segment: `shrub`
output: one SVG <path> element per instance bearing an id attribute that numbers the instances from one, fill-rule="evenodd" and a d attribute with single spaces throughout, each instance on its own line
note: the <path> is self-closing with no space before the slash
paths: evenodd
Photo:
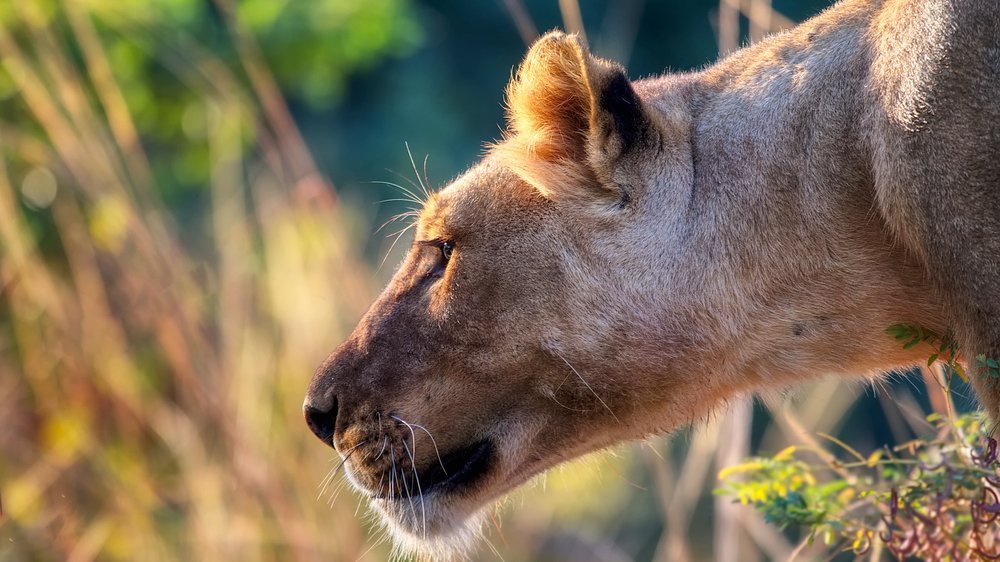
<path id="1" fill-rule="evenodd" d="M 997 440 L 992 437 L 993 426 L 982 413 L 957 415 L 949 408 L 948 413 L 933 413 L 926 418 L 934 429 L 930 435 L 891 448 L 883 447 L 866 456 L 834 437 L 824 436 L 840 455 L 826 448 L 791 446 L 771 457 L 755 457 L 719 472 L 723 484 L 715 494 L 730 496 L 760 512 L 766 520 L 783 528 L 799 529 L 805 534 L 804 547 L 820 539 L 832 548 L 880 559 L 884 552 L 897 559 L 956 560 L 1000 560 L 1000 466 Z M 928 343 L 937 350 L 927 364 L 943 360 L 947 379 L 954 373 L 966 380 L 966 373 L 956 361 L 958 347 L 949 334 L 942 335 L 914 326 L 896 325 L 886 331 L 906 346 Z M 990 374 L 997 361 L 979 357 L 976 371 Z"/>

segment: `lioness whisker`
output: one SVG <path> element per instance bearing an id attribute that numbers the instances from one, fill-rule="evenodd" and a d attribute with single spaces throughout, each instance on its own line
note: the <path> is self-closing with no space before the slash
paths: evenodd
<path id="1" fill-rule="evenodd" d="M 377 461 L 381 457 L 385 450 L 388 443 L 388 438 L 386 435 L 383 440 L 383 445 L 380 451 L 376 456 L 374 460 L 376 460 Z"/>
<path id="2" fill-rule="evenodd" d="M 335 468 L 331 468 L 318 487 L 319 491 L 317 495 L 316 500 L 317 501 L 321 498 L 326 491 L 332 481 L 335 472 Z"/>
<path id="3" fill-rule="evenodd" d="M 423 495 L 418 472 L 416 468 L 416 464 L 413 452 L 407 446 L 404 439 L 402 443 L 405 450 L 409 456 L 411 461 L 411 471 L 414 477 L 418 493 L 418 498 L 421 504 L 422 516 L 422 526 L 424 539 L 426 539 L 426 512 Z M 415 452 L 415 444 L 413 449 Z"/>
<path id="4" fill-rule="evenodd" d="M 416 210 L 408 210 L 410 211 L 403 212 L 393 216 L 388 219 L 381 225 L 376 229 L 375 234 L 377 234 L 391 224 L 407 218 L 411 218 L 415 219 L 419 216 L 419 212 Z M 392 235 L 391 233 L 387 237 Z"/>
<path id="5" fill-rule="evenodd" d="M 427 169 L 427 165 L 429 157 L 429 154 L 426 154 L 423 163 L 423 177 L 425 186 L 430 186 L 430 182 L 428 176 Z"/>
<path id="6" fill-rule="evenodd" d="M 594 390 L 591 386 L 582 376 L 560 353 L 553 351 L 553 353 L 561 359 L 573 372 L 602 405 L 612 416 L 619 423 L 621 423 L 619 418 L 614 413 L 606 403 Z"/>
<path id="7" fill-rule="evenodd" d="M 542 393 L 549 398 L 558 405 L 565 409 L 571 411 L 585 413 L 583 412 L 588 412 L 591 410 L 573 408 L 562 403 L 556 398 L 554 392 L 548 393 Z"/>
<path id="8" fill-rule="evenodd" d="M 340 495 L 347 486 L 350 480 L 343 479 L 338 483 L 337 487 L 331 495 L 329 503 L 329 506 L 331 509 L 336 502 Z M 371 451 L 368 451 L 363 462 L 369 460 L 371 457 Z M 352 449 L 351 454 L 355 453 Z"/>
<path id="9" fill-rule="evenodd" d="M 344 454 L 344 458 L 340 461 L 338 465 L 332 469 L 319 485 L 320 491 L 316 499 L 319 500 L 322 496 L 330 482 L 333 480 L 340 470 L 358 448 L 367 443 L 367 440 L 363 440 L 351 448 Z"/>
<path id="10" fill-rule="evenodd" d="M 390 456 L 391 462 L 389 484 L 389 498 L 394 497 L 394 492 L 393 483 L 395 479 L 395 472 L 396 468 L 394 455 L 393 448 L 390 448 Z"/>
<path id="11" fill-rule="evenodd" d="M 414 203 L 413 199 L 405 198 L 391 198 L 389 199 L 383 199 L 376 202 L 376 204 L 382 204 L 392 202 Z"/>
<path id="12" fill-rule="evenodd" d="M 395 236 L 398 238 L 397 239 L 404 233 L 415 226 L 415 224 L 410 224 L 403 228 L 403 229 L 387 234 L 387 237 Z"/>
<path id="13" fill-rule="evenodd" d="M 400 476 L 403 480 L 403 484 L 406 488 L 406 498 L 410 503 L 410 511 L 413 515 L 413 524 L 416 525 L 417 521 L 417 510 L 416 506 L 413 502 L 413 493 L 410 489 L 410 486 L 406 484 L 406 476 L 403 472 L 403 468 L 400 468 Z M 410 472 L 412 472 L 415 479 L 417 478 L 417 468 L 414 462 L 412 453 L 410 453 L 410 448 L 406 446 L 406 440 L 403 440 L 403 449 L 410 458 Z"/>
<path id="14" fill-rule="evenodd" d="M 415 453 L 415 445 L 416 441 L 415 437 L 415 433 L 411 425 L 400 418 L 391 414 L 392 418 L 404 424 L 410 432 L 412 441 L 414 444 L 413 449 Z M 405 443 L 405 437 L 402 442 L 405 450 L 406 448 L 408 453 L 410 453 Z M 412 460 L 412 454 L 411 457 Z"/>
<path id="15" fill-rule="evenodd" d="M 413 187 L 416 193 L 422 193 L 422 189 L 410 179 L 402 174 L 391 169 L 387 169 L 387 171 L 398 177 L 402 179 Z M 419 195 L 414 195 L 419 198 Z M 426 199 L 420 198 L 424 201 Z"/>
<path id="16" fill-rule="evenodd" d="M 354 513 L 354 517 L 357 518 L 360 512 L 362 504 L 365 503 L 366 498 L 362 495 L 359 495 L 358 502 Z"/>
<path id="17" fill-rule="evenodd" d="M 321 489 L 321 494 L 323 489 L 327 485 L 332 478 L 338 466 L 332 466 L 330 469 L 318 485 L 317 488 Z M 331 459 L 331 462 L 335 462 L 335 459 Z"/>
<path id="18" fill-rule="evenodd" d="M 425 432 L 428 436 L 432 443 L 433 449 L 434 447 L 436 457 L 441 467 L 444 474 L 447 475 L 448 473 L 444 465 L 435 439 L 429 430 L 423 426 L 419 424 L 409 424 Z"/>
<path id="19" fill-rule="evenodd" d="M 420 429 L 426 433 L 430 439 L 435 450 L 435 453 L 444 474 L 447 475 L 447 471 L 444 465 L 435 439 L 429 430 L 428 430 L 422 425 L 414 423 L 409 423 L 402 419 L 393 415 L 391 417 L 407 426 L 410 430 L 414 443 L 414 451 L 415 449 L 415 436 L 413 430 L 414 427 Z"/>
<path id="20" fill-rule="evenodd" d="M 422 206 L 425 202 L 425 200 L 408 188 L 397 183 L 385 181 L 372 181 L 368 183 L 386 185 L 392 187 L 394 187 L 402 192 L 409 200 Z M 386 170 L 398 176 L 403 177 L 399 174 L 391 170 Z"/>
<path id="21" fill-rule="evenodd" d="M 415 523 L 416 520 L 415 505 L 412 499 L 412 495 L 404 473 L 402 468 L 400 466 L 400 473 L 399 478 L 402 483 L 404 493 L 405 493 L 411 508 L 411 512 Z M 405 442 L 404 445 L 405 448 Z"/>
<path id="22" fill-rule="evenodd" d="M 340 481 L 332 493 L 328 502 L 328 507 L 332 508 L 336 502 L 340 495 L 347 486 L 348 482 L 346 479 Z"/>
<path id="23" fill-rule="evenodd" d="M 391 244 L 379 266 L 378 270 L 381 270 L 396 244 L 397 244 L 399 240 L 406 231 L 414 227 L 415 223 L 409 225 L 405 228 L 401 230 L 396 233 L 396 237 Z"/>
<path id="24" fill-rule="evenodd" d="M 553 393 L 555 393 L 559 391 L 565 383 L 570 377 L 571 372 L 565 376 L 556 387 L 553 391 Z"/>
<path id="25" fill-rule="evenodd" d="M 404 142 L 406 149 L 408 155 L 415 175 L 425 196 L 429 197 L 430 195 L 427 187 L 421 179 L 416 167 L 408 142 Z M 426 164 L 426 158 L 425 161 Z"/>

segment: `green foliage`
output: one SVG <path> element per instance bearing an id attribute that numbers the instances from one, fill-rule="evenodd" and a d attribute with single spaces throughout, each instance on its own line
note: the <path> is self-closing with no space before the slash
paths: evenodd
<path id="1" fill-rule="evenodd" d="M 718 474 L 723 483 L 716 493 L 750 505 L 775 525 L 800 529 L 806 534 L 806 545 L 820 538 L 826 545 L 861 555 L 876 549 L 874 560 L 883 551 L 899 559 L 912 558 L 940 560 L 1000 560 L 1000 464 L 997 457 L 997 442 L 992 436 L 993 427 L 983 414 L 954 415 L 949 408 L 948 415 L 933 413 L 926 418 L 934 430 L 930 435 L 891 448 L 885 447 L 865 456 L 833 437 L 823 435 L 851 458 L 844 459 L 826 448 L 790 447 L 772 457 L 755 457 Z M 909 349 L 924 342 L 936 348 L 927 365 L 943 358 L 949 371 L 967 377 L 957 361 L 958 347 L 950 331 L 942 335 L 918 326 L 898 324 L 885 330 Z M 979 356 L 978 367 L 992 377 L 1000 377 L 1000 362 Z"/>
<path id="2" fill-rule="evenodd" d="M 340 0 L 277 2 L 270 0 L 243 0 L 237 7 L 240 18 L 261 41 L 266 59 L 280 81 L 288 86 L 290 93 L 301 97 L 313 106 L 327 106 L 339 99 L 345 84 L 345 78 L 359 68 L 366 68 L 386 55 L 402 55 L 410 51 L 422 39 L 422 32 L 410 15 L 407 0 L 370 0 L 363 2 L 347 2 Z"/>
<path id="3" fill-rule="evenodd" d="M 171 207 L 188 207 L 211 177 L 213 159 L 208 141 L 220 121 L 220 106 L 239 109 L 246 123 L 261 119 L 254 89 L 256 57 L 273 72 L 274 84 L 280 92 L 314 110 L 326 109 L 340 101 L 348 77 L 387 57 L 409 54 L 423 39 L 408 0 L 370 0 L 363 2 L 320 0 L 282 2 L 255 0 L 206 2 L 197 0 L 141 1 L 88 0 L 74 4 L 35 0 L 17 5 L 0 1 L 0 23 L 22 49 L 17 58 L 0 65 L 0 96 L 5 124 L 24 132 L 40 134 L 30 121 L 30 105 L 16 95 L 22 93 L 24 77 L 18 71 L 63 64 L 65 75 L 52 77 L 89 104 L 103 104 L 101 79 L 89 80 L 85 76 L 95 68 L 84 30 L 92 26 L 111 75 L 145 148 L 157 156 L 151 163 L 157 191 Z M 253 127 L 243 127 L 240 134 L 249 137 L 256 135 Z M 120 115 L 108 114 L 113 123 Z"/>
<path id="4" fill-rule="evenodd" d="M 886 333 L 892 336 L 903 345 L 903 349 L 910 349 L 922 343 L 926 343 L 937 350 L 929 356 L 927 363 L 928 367 L 940 360 L 944 361 L 947 367 L 946 371 L 949 377 L 953 373 L 958 374 L 963 381 L 970 382 L 963 367 L 958 361 L 959 345 L 949 328 L 944 335 L 918 325 L 904 324 L 895 324 L 886 329 Z"/>
<path id="5" fill-rule="evenodd" d="M 928 559 L 963 560 L 972 555 L 993 559 L 1000 555 L 1000 527 L 995 522 L 1000 509 L 997 492 L 1000 481 L 1000 467 L 996 455 L 996 441 L 989 437 L 989 423 L 980 413 L 950 419 L 934 413 L 928 417 L 936 431 L 934 436 L 878 451 L 865 458 L 852 451 L 853 461 L 839 460 L 826 451 L 815 451 L 808 448 L 789 448 L 775 456 L 755 458 L 719 473 L 724 485 L 716 493 L 731 496 L 761 512 L 771 522 L 781 526 L 802 527 L 808 534 L 810 542 L 818 537 L 830 545 L 859 554 L 867 553 L 878 539 L 890 553 L 902 557 L 916 556 Z M 819 463 L 809 462 L 808 457 L 826 459 Z"/>
<path id="6" fill-rule="evenodd" d="M 992 358 L 988 358 L 981 354 L 977 356 L 977 365 L 981 372 L 994 379 L 1000 379 L 1000 362 L 997 360 Z"/>
<path id="7" fill-rule="evenodd" d="M 845 492 L 846 486 L 843 482 L 835 481 L 828 484 L 819 485 L 810 465 L 796 457 L 796 446 L 787 448 L 771 458 L 763 457 L 754 458 L 742 464 L 723 469 L 719 475 L 719 479 L 726 480 L 735 475 L 746 475 L 747 480 L 732 479 L 727 487 L 716 491 L 717 494 L 737 496 L 740 503 L 753 505 L 761 511 L 767 521 L 783 527 L 792 526 L 815 526 L 826 522 L 830 511 L 841 508 L 850 497 Z"/>

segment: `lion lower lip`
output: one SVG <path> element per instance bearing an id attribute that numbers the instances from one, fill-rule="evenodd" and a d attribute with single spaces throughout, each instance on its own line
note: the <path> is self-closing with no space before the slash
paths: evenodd
<path id="1" fill-rule="evenodd" d="M 493 447 L 489 440 L 482 440 L 442 456 L 440 462 L 435 462 L 419 474 L 419 483 L 411 474 L 401 476 L 407 479 L 406 486 L 397 484 L 396 488 L 391 495 L 387 493 L 374 496 L 379 499 L 399 499 L 416 496 L 421 494 L 426 495 L 432 492 L 450 493 L 469 485 L 485 474 L 489 468 Z"/>

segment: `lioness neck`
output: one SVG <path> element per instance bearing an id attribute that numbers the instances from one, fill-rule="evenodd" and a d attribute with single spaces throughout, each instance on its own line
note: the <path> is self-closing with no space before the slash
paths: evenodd
<path id="1" fill-rule="evenodd" d="M 874 206 L 872 157 L 863 140 L 866 115 L 871 107 L 865 87 L 869 76 L 864 33 L 874 8 L 860 3 L 843 3 L 791 32 L 776 36 L 732 56 L 699 74 L 662 79 L 640 87 L 657 107 L 657 97 L 683 96 L 690 110 L 693 178 L 685 219 L 685 256 L 694 280 L 687 284 L 703 298 L 714 298 L 716 318 L 704 339 L 716 343 L 717 363 L 749 388 L 835 372 L 865 373 L 914 362 L 913 351 L 902 350 L 883 330 L 894 323 L 910 322 L 941 329 L 941 314 L 931 299 L 917 264 L 893 239 Z"/>

